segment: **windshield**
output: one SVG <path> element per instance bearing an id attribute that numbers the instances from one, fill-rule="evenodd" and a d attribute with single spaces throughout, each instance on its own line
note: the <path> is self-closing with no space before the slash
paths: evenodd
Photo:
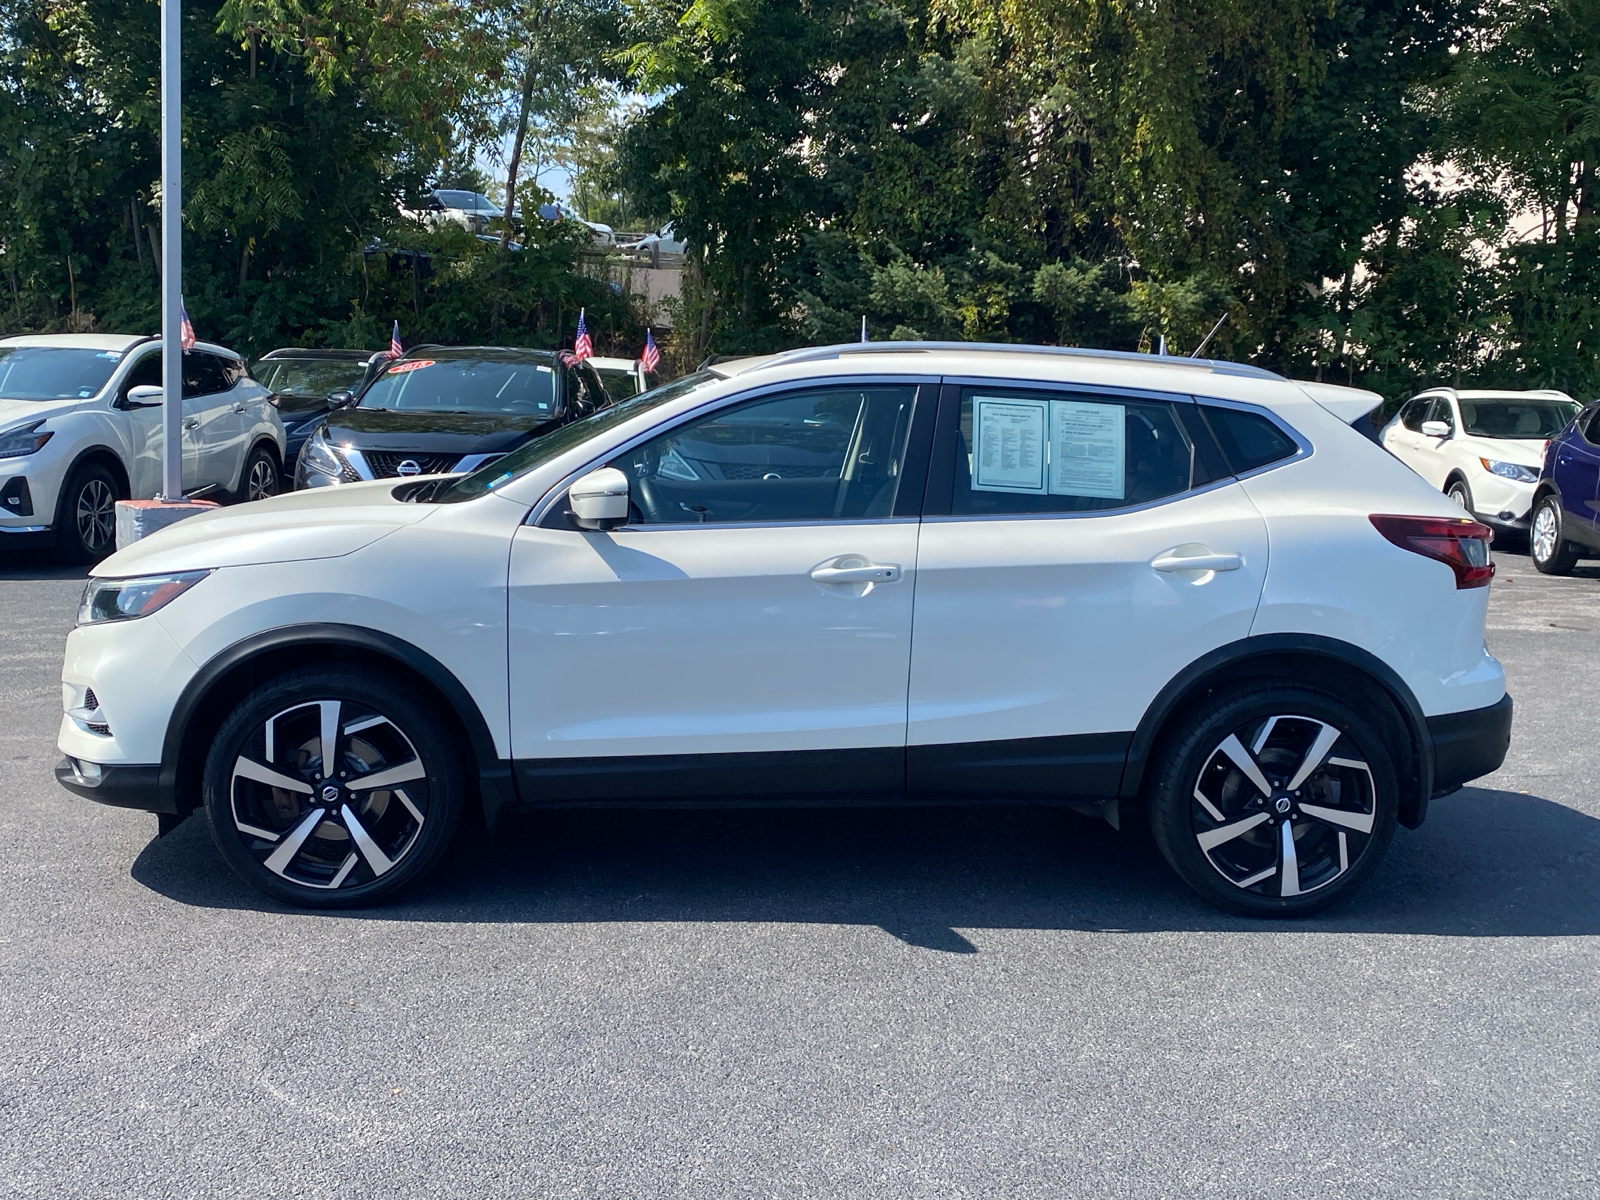
<path id="1" fill-rule="evenodd" d="M 710 372 L 698 372 L 638 395 L 530 441 L 511 453 L 453 482 L 432 500 L 441 503 L 461 502 L 481 496 L 575 448 L 638 415 L 720 378 Z"/>
<path id="2" fill-rule="evenodd" d="M 555 375 L 553 367 L 533 362 L 491 358 L 454 357 L 446 360 L 411 359 L 392 364 L 361 396 L 359 408 L 404 411 L 438 411 L 489 414 L 507 414 L 549 418 L 555 414 Z"/>
<path id="3" fill-rule="evenodd" d="M 40 401 L 64 399 L 89 399 L 100 392 L 123 357 L 123 352 L 47 346 L 0 346 L 0 398 Z"/>
<path id="4" fill-rule="evenodd" d="M 1549 399 L 1515 399 L 1471 400 L 1463 399 L 1459 402 L 1465 431 L 1470 435 L 1494 439 L 1547 439 L 1556 436 L 1579 411 L 1579 405 L 1572 401 Z"/>
<path id="5" fill-rule="evenodd" d="M 604 368 L 596 368 L 596 372 L 599 376 L 609 398 L 614 401 L 625 399 L 639 393 L 638 378 L 633 372 L 618 369 Z"/>
<path id="6" fill-rule="evenodd" d="M 322 398 L 334 391 L 355 389 L 363 377 L 366 368 L 361 362 L 318 359 L 270 359 L 257 362 L 252 369 L 252 376 L 271 392 L 282 395 Z"/>

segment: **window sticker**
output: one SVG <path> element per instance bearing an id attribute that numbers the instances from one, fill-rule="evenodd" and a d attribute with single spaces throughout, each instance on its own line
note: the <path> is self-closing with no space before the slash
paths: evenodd
<path id="1" fill-rule="evenodd" d="M 544 365 L 536 365 L 536 371 L 542 373 L 554 373 L 551 367 Z"/>
<path id="2" fill-rule="evenodd" d="M 1062 400 L 1051 400 L 1050 405 L 1050 456 L 1049 493 L 1059 495 L 1120 499 L 1125 498 L 1125 410 L 1123 405 Z"/>
<path id="3" fill-rule="evenodd" d="M 389 374 L 399 374 L 417 370 L 435 365 L 434 360 L 415 360 L 397 364 L 390 368 Z"/>
<path id="4" fill-rule="evenodd" d="M 122 357 L 122 352 L 114 351 L 105 351 L 96 355 L 96 357 L 114 362 L 118 361 Z"/>
<path id="5" fill-rule="evenodd" d="M 972 488 L 976 490 L 1037 494 L 1046 493 L 1047 403 L 1043 401 L 973 397 L 973 435 Z"/>

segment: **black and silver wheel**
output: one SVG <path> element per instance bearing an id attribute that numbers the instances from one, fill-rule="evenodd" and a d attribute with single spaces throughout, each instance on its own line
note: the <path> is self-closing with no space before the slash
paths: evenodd
<path id="1" fill-rule="evenodd" d="M 258 445 L 252 451 L 244 466 L 236 499 L 241 503 L 259 500 L 279 494 L 281 482 L 281 472 L 275 457 L 265 445 Z"/>
<path id="2" fill-rule="evenodd" d="M 1536 569 L 1545 574 L 1558 575 L 1569 575 L 1577 563 L 1579 555 L 1575 548 L 1564 539 L 1560 497 L 1555 494 L 1548 494 L 1540 499 L 1535 507 L 1530 525 L 1529 550 Z"/>
<path id="3" fill-rule="evenodd" d="M 1213 904 L 1258 915 L 1304 915 L 1349 895 L 1375 868 L 1392 836 L 1397 814 L 1397 787 L 1390 753 L 1377 733 L 1348 705 L 1323 693 L 1292 687 L 1267 687 L 1221 694 L 1206 712 L 1193 716 L 1176 732 L 1160 762 L 1151 803 L 1152 830 L 1163 853 L 1181 876 Z"/>
<path id="4" fill-rule="evenodd" d="M 83 564 L 95 563 L 115 550 L 116 526 L 115 504 L 120 497 L 119 485 L 109 470 L 99 463 L 85 463 L 75 469 L 65 483 L 58 502 L 55 528 L 57 555 L 66 562 Z"/>
<path id="5" fill-rule="evenodd" d="M 1447 497 L 1455 503 L 1469 516 L 1474 515 L 1473 504 L 1470 489 L 1464 480 L 1458 478 L 1451 481 L 1445 490 Z"/>
<path id="6" fill-rule="evenodd" d="M 433 866 L 453 835 L 461 808 L 460 762 L 436 712 L 408 696 L 405 686 L 380 674 L 354 670 L 308 670 L 285 676 L 251 694 L 225 722 L 214 741 L 205 766 L 204 797 L 214 839 L 228 862 L 247 882 L 276 898 L 308 907 L 339 907 L 370 903 L 410 883 Z"/>

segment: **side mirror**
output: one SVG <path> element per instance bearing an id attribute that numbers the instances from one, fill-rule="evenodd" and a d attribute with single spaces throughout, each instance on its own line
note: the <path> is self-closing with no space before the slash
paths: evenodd
<path id="1" fill-rule="evenodd" d="M 1422 423 L 1421 430 L 1424 436 L 1443 438 L 1450 437 L 1450 427 L 1445 421 L 1429 420 Z"/>
<path id="2" fill-rule="evenodd" d="M 128 389 L 124 403 L 126 408 L 132 409 L 158 407 L 163 405 L 165 396 L 164 389 L 157 385 L 139 385 Z"/>
<path id="3" fill-rule="evenodd" d="M 333 409 L 348 407 L 353 404 L 356 398 L 354 393 L 348 390 L 342 389 L 328 394 L 327 400 Z"/>
<path id="4" fill-rule="evenodd" d="M 629 518 L 629 483 L 626 475 L 618 469 L 606 467 L 596 470 L 580 478 L 569 488 L 569 501 L 573 524 L 585 530 L 610 530 L 626 524 Z"/>

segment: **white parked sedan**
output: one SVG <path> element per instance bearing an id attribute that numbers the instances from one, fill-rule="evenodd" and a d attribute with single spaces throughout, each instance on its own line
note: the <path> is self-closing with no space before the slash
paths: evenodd
<path id="1" fill-rule="evenodd" d="M 163 829 L 202 808 L 225 859 L 252 885 L 290 902 L 324 907 L 369 902 L 416 878 L 439 858 L 465 805 L 481 804 L 491 830 L 505 811 L 569 805 L 1050 803 L 1107 817 L 1143 805 L 1167 860 L 1208 900 L 1250 914 L 1303 914 L 1349 894 L 1377 866 L 1397 823 L 1416 828 L 1432 799 L 1500 765 L 1512 719 L 1502 668 L 1484 646 L 1489 532 L 1350 427 L 1379 397 L 1230 364 L 1080 351 L 919 343 L 829 347 L 719 364 L 569 425 L 470 475 L 346 485 L 193 518 L 116 554 L 91 578 L 65 656 L 59 781 L 81 796 L 162 813 Z"/>
<path id="2" fill-rule="evenodd" d="M 163 471 L 161 340 L 133 335 L 63 334 L 0 338 L 0 547 L 52 543 L 68 561 L 93 562 L 115 546 L 115 500 L 152 498 L 160 489 Z M 241 358 L 222 347 L 200 342 L 183 356 L 182 478 L 185 492 L 249 500 L 276 493 L 285 446 L 284 426 L 267 390 L 251 378 Z"/>
<path id="3" fill-rule="evenodd" d="M 1381 444 L 1467 512 L 1495 528 L 1525 534 L 1547 443 L 1577 415 L 1580 405 L 1565 393 L 1552 390 L 1520 391 L 1459 390 L 1439 387 L 1422 393 L 1408 401 L 1380 433 Z"/>

